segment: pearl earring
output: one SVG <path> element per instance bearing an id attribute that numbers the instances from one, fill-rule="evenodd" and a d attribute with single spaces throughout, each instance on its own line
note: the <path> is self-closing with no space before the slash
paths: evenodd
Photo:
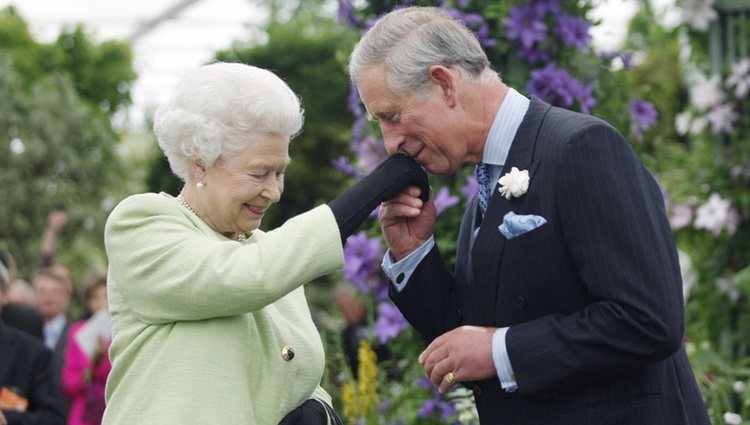
<path id="1" fill-rule="evenodd" d="M 196 187 L 199 189 L 202 189 L 205 185 L 205 183 L 201 180 L 196 183 Z"/>

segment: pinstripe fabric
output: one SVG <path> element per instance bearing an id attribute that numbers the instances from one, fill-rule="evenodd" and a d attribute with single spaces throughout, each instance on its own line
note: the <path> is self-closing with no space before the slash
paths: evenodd
<path id="1" fill-rule="evenodd" d="M 456 272 L 449 274 L 436 247 L 417 268 L 405 290 L 392 297 L 412 325 L 428 340 L 460 325 L 511 326 L 505 340 L 519 387 L 517 393 L 503 393 L 496 378 L 468 384 L 474 391 L 482 424 L 661 425 L 710 424 L 702 399 L 682 346 L 683 312 L 679 267 L 659 188 L 626 141 L 614 128 L 596 118 L 554 108 L 533 97 L 530 108 L 514 139 L 504 171 L 514 167 L 528 170 L 532 180 L 526 195 L 508 200 L 494 192 L 470 253 L 468 248 L 469 234 L 475 215 L 476 199 L 466 212 L 459 236 Z M 508 241 L 496 229 L 508 211 L 540 215 L 548 221 L 544 226 Z"/>

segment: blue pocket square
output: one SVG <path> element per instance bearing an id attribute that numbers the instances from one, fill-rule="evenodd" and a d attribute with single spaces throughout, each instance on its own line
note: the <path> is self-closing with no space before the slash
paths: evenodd
<path id="1" fill-rule="evenodd" d="M 502 224 L 498 228 L 501 233 L 509 240 L 539 227 L 547 223 L 547 220 L 540 216 L 531 214 L 529 215 L 518 215 L 511 211 L 504 216 Z"/>

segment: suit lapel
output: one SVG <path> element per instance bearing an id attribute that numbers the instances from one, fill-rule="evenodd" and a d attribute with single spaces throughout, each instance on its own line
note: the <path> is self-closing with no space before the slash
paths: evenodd
<path id="1" fill-rule="evenodd" d="M 475 300 L 480 318 L 487 323 L 494 323 L 499 271 L 502 254 L 505 246 L 506 240 L 499 231 L 498 227 L 506 213 L 512 210 L 518 210 L 524 200 L 524 196 L 508 199 L 499 194 L 497 182 L 495 183 L 485 216 L 482 221 L 472 250 L 473 270 L 474 283 L 479 295 Z M 528 169 L 531 180 L 539 162 L 532 162 L 536 140 L 542 121 L 551 106 L 532 96 L 529 108 L 514 138 L 504 167 L 501 176 L 516 167 L 520 170 Z"/>

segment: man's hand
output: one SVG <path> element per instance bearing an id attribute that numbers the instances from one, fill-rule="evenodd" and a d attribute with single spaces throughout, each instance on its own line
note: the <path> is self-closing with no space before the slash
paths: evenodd
<path id="1" fill-rule="evenodd" d="M 426 373 L 434 384 L 439 387 L 440 393 L 444 393 L 456 383 L 490 378 L 498 374 L 492 356 L 492 338 L 496 328 L 470 326 L 462 326 L 446 333 L 435 339 L 420 355 L 418 360 L 425 368 Z M 453 372 L 454 382 L 450 382 L 444 378 L 449 372 Z"/>
<path id="2" fill-rule="evenodd" d="M 395 260 L 399 261 L 424 243 L 434 232 L 435 222 L 437 213 L 432 192 L 430 191 L 429 200 L 425 203 L 420 199 L 421 191 L 418 187 L 412 186 L 392 199 L 381 204 L 379 219 L 384 238 Z"/>
<path id="3" fill-rule="evenodd" d="M 59 233 L 68 221 L 68 215 L 66 211 L 57 209 L 53 211 L 48 215 L 47 226 L 48 229 L 55 233 Z"/>

